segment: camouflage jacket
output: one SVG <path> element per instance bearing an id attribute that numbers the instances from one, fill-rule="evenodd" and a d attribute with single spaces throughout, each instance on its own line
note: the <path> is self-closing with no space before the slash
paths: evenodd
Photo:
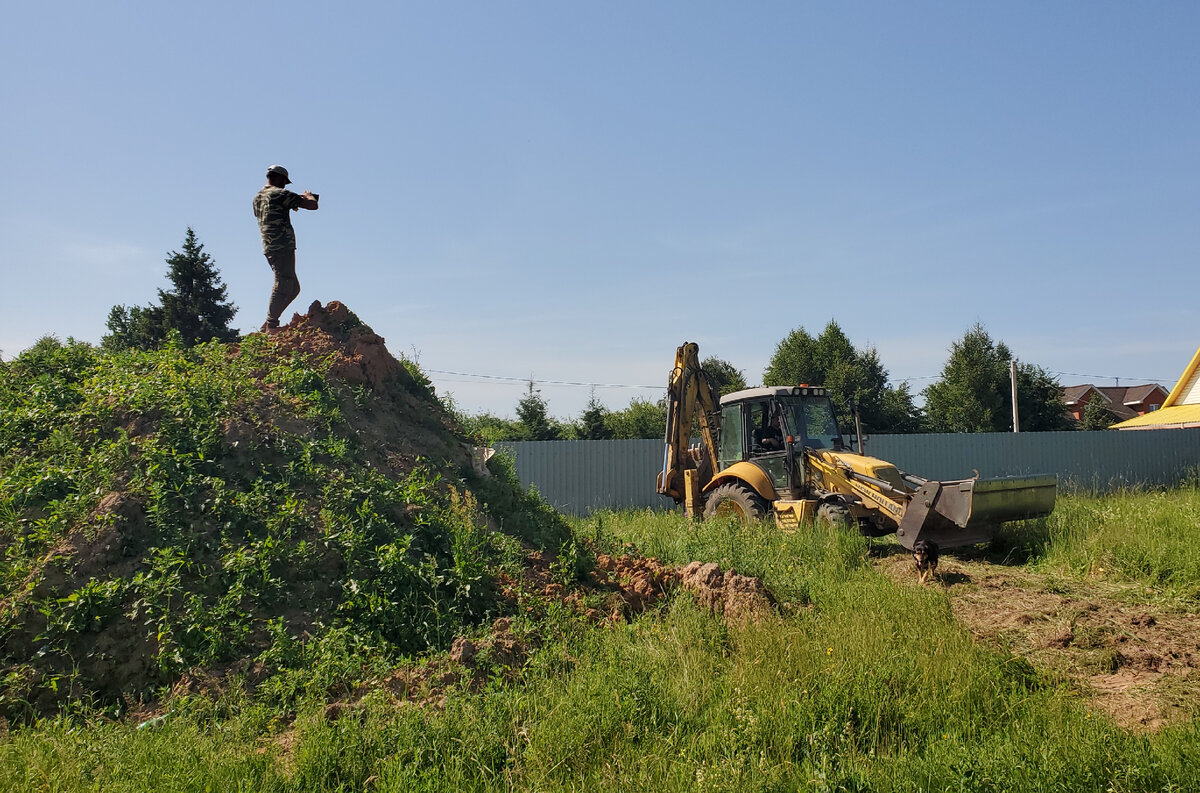
<path id="1" fill-rule="evenodd" d="M 268 185 L 261 189 L 253 198 L 253 210 L 258 221 L 262 238 L 264 254 L 282 250 L 293 250 L 296 246 L 294 231 L 290 220 L 289 211 L 300 207 L 301 196 L 283 188 Z"/>

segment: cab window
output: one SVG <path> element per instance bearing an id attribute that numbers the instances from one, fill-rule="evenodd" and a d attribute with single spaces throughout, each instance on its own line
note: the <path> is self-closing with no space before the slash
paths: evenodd
<path id="1" fill-rule="evenodd" d="M 804 433 L 806 445 L 816 448 L 832 448 L 840 443 L 840 434 L 831 404 L 828 400 L 812 400 L 805 404 L 804 413 L 805 429 Z"/>
<path id="2" fill-rule="evenodd" d="M 784 434 L 779 424 L 774 405 L 771 401 L 764 401 L 750 404 L 747 411 L 747 432 L 751 442 L 751 450 L 754 454 L 781 451 L 784 447 L 783 442 Z"/>
<path id="3" fill-rule="evenodd" d="M 743 459 L 743 449 L 744 429 L 742 415 L 742 404 L 725 406 L 722 410 L 721 429 L 719 447 L 719 462 L 722 468 Z"/>

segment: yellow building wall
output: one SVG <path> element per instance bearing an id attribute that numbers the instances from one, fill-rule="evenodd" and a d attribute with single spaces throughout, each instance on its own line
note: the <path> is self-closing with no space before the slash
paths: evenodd
<path id="1" fill-rule="evenodd" d="M 1193 373 L 1181 392 L 1176 404 L 1183 405 L 1187 405 L 1200 404 L 1200 369 Z"/>

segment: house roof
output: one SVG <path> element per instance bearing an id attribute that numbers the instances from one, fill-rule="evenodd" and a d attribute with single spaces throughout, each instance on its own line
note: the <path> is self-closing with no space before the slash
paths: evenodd
<path id="1" fill-rule="evenodd" d="M 1089 394 L 1094 391 L 1098 393 L 1104 398 L 1106 402 L 1111 402 L 1110 398 L 1101 392 L 1093 384 L 1084 384 L 1080 385 L 1067 386 L 1063 388 L 1064 398 L 1064 404 L 1070 406 L 1081 403 L 1085 403 L 1090 398 Z"/>
<path id="2" fill-rule="evenodd" d="M 1144 429 L 1189 427 L 1200 426 L 1200 391 L 1197 387 L 1197 381 L 1200 377 L 1200 348 L 1194 355 L 1160 409 L 1113 425 L 1111 429 Z"/>
<path id="3" fill-rule="evenodd" d="M 1169 393 L 1167 389 L 1156 383 L 1131 386 L 1126 389 L 1123 401 L 1124 405 L 1135 405 L 1144 403 L 1157 391 L 1161 392 L 1164 399 Z M 1162 404 L 1162 401 L 1156 404 Z"/>
<path id="4" fill-rule="evenodd" d="M 1200 347 L 1195 354 L 1166 400 L 1163 404 L 1163 407 L 1173 406 L 1179 404 L 1192 404 L 1198 401 L 1195 391 L 1195 387 L 1197 376 L 1200 371 Z"/>
<path id="5" fill-rule="evenodd" d="M 1091 393 L 1099 394 L 1109 412 L 1119 419 L 1128 419 L 1137 416 L 1139 412 L 1136 407 L 1146 404 L 1149 398 L 1158 393 L 1162 394 L 1158 401 L 1149 404 L 1161 404 L 1167 393 L 1167 389 L 1157 383 L 1149 383 L 1130 386 L 1096 386 L 1092 384 L 1085 384 L 1063 387 L 1064 405 L 1074 408 L 1088 403 Z"/>
<path id="6" fill-rule="evenodd" d="M 1200 427 L 1200 403 L 1190 405 L 1178 405 L 1165 408 L 1132 418 L 1114 425 L 1110 429 L 1132 430 L 1137 429 L 1156 429 Z"/>

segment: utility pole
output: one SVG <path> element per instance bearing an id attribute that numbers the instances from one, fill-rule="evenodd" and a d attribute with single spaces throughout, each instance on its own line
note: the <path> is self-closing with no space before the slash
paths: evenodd
<path id="1" fill-rule="evenodd" d="M 1010 360 L 1010 373 L 1012 401 L 1012 424 L 1014 433 L 1019 433 L 1018 393 L 1017 384 L 1017 378 L 1016 359 Z"/>

